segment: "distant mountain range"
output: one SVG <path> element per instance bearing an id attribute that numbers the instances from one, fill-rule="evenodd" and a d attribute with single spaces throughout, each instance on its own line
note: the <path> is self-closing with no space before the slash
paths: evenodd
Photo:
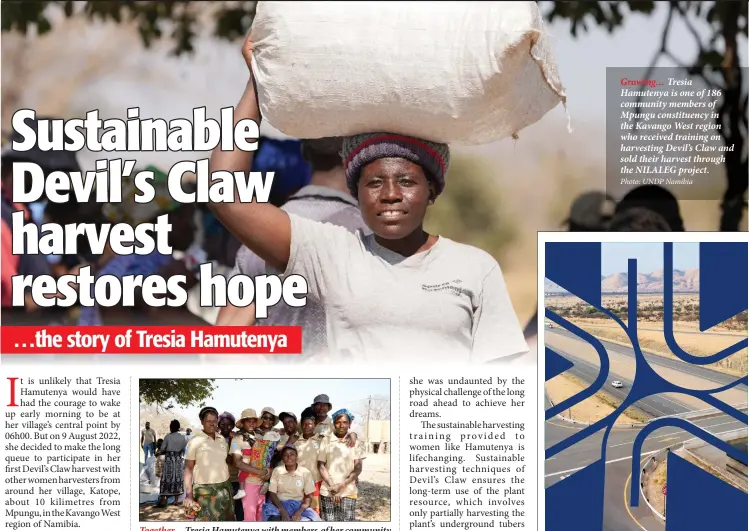
<path id="1" fill-rule="evenodd" d="M 673 270 L 673 292 L 699 292 L 699 269 Z M 639 293 L 664 293 L 663 270 L 661 269 L 649 274 L 637 273 L 637 284 Z M 628 279 L 628 273 L 615 273 L 607 276 L 601 276 L 601 293 L 627 293 Z M 545 292 L 550 294 L 563 293 L 568 291 L 545 278 Z"/>

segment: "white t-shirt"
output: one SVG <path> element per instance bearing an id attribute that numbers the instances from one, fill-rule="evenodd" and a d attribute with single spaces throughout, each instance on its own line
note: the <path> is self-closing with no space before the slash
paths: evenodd
<path id="1" fill-rule="evenodd" d="M 320 301 L 326 312 L 328 341 L 332 356 L 350 360 L 402 360 L 405 355 L 410 360 L 479 362 L 529 351 L 513 309 L 499 265 L 489 254 L 479 249 L 441 237 L 431 249 L 406 258 L 379 245 L 371 234 L 352 233 L 342 227 L 313 221 L 289 213 L 291 221 L 291 251 L 285 275 L 300 274 L 307 279 L 310 297 Z"/>
<path id="2" fill-rule="evenodd" d="M 329 222 L 345 227 L 352 232 L 360 228 L 365 228 L 357 203 L 351 196 L 327 187 L 309 185 L 296 192 L 281 209 L 307 219 Z M 267 319 L 257 320 L 256 324 L 264 326 L 301 326 L 303 335 L 302 341 L 304 356 L 271 356 L 276 361 L 297 361 L 325 351 L 327 344 L 325 314 L 318 304 L 310 299 L 304 307 L 298 308 L 288 306 L 282 301 L 270 308 Z M 265 261 L 244 246 L 238 251 L 232 276 L 242 274 L 254 277 L 265 273 L 266 268 Z"/>

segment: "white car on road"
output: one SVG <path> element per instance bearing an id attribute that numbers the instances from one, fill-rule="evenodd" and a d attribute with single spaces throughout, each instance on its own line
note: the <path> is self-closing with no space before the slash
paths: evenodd
<path id="1" fill-rule="evenodd" d="M 613 381 L 612 380 L 611 385 L 615 388 L 622 388 L 623 386 L 622 382 L 617 380 Z"/>

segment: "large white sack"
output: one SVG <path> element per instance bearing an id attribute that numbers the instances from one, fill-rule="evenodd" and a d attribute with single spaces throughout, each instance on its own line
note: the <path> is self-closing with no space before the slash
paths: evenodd
<path id="1" fill-rule="evenodd" d="M 254 48 L 253 72 L 256 78 L 261 114 L 279 130 L 295 138 L 314 138 L 382 131 L 412 135 L 439 142 L 463 144 L 480 144 L 508 137 L 540 119 L 566 97 L 561 84 L 540 13 L 535 2 L 276 2 L 260 1 L 251 31 Z"/>
<path id="2" fill-rule="evenodd" d="M 271 124 L 270 124 L 268 120 L 263 120 L 260 125 L 259 132 L 262 137 L 270 138 L 276 140 L 296 140 L 298 139 L 289 136 L 280 131 Z"/>

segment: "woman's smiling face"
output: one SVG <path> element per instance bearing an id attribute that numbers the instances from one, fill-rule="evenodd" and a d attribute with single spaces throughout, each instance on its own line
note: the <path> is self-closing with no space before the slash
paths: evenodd
<path id="1" fill-rule="evenodd" d="M 262 429 L 267 430 L 271 429 L 274 425 L 275 425 L 276 421 L 275 417 L 269 413 L 265 412 L 267 413 L 263 413 L 261 420 L 262 422 Z"/>
<path id="2" fill-rule="evenodd" d="M 215 434 L 218 426 L 218 416 L 212 413 L 206 413 L 201 421 L 204 433 L 209 436 Z"/>
<path id="3" fill-rule="evenodd" d="M 283 449 L 282 454 L 282 460 L 286 466 L 294 466 L 297 462 L 297 451 L 292 447 L 288 447 Z"/>
<path id="4" fill-rule="evenodd" d="M 297 420 L 291 417 L 286 417 L 283 422 L 284 430 L 288 435 L 295 433 L 298 425 Z"/>
<path id="5" fill-rule="evenodd" d="M 219 430 L 222 435 L 226 437 L 233 431 L 234 425 L 230 419 L 226 418 L 222 418 L 219 424 Z"/>
<path id="6" fill-rule="evenodd" d="M 404 239 L 422 226 L 428 206 L 432 204 L 436 196 L 434 187 L 427 177 L 421 166 L 403 158 L 381 158 L 370 163 L 362 169 L 358 183 L 358 199 L 363 219 L 375 235 L 387 240 Z"/>

